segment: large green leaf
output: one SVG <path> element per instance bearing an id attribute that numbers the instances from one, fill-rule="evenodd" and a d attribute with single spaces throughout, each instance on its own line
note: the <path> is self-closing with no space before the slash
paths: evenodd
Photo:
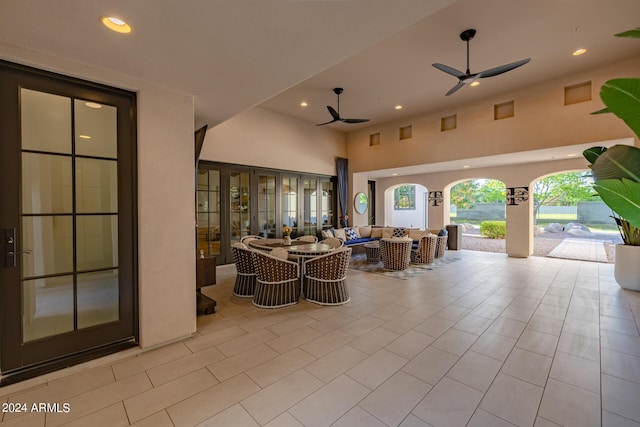
<path id="1" fill-rule="evenodd" d="M 626 123 L 636 135 L 640 139 L 640 78 L 625 78 L 623 79 L 613 79 L 606 82 L 601 88 L 600 96 L 608 110 L 612 112 Z"/>
<path id="2" fill-rule="evenodd" d="M 626 178 L 640 183 L 640 149 L 634 146 L 622 145 L 615 145 L 601 153 L 592 164 L 591 168 L 596 181 L 607 179 L 619 179 Z M 588 154 L 593 157 L 593 153 Z"/>
<path id="3" fill-rule="evenodd" d="M 620 37 L 636 38 L 640 38 L 640 27 L 627 31 L 621 33 L 615 34 L 615 36 Z"/>
<path id="4" fill-rule="evenodd" d="M 640 183 L 625 179 L 620 180 L 616 179 L 606 179 L 597 181 L 594 187 L 597 192 L 608 206 L 621 217 L 634 226 L 640 228 Z"/>
<path id="5" fill-rule="evenodd" d="M 586 150 L 583 152 L 583 156 L 592 164 L 597 160 L 599 156 L 607 150 L 607 148 L 605 147 L 596 146 Z"/>

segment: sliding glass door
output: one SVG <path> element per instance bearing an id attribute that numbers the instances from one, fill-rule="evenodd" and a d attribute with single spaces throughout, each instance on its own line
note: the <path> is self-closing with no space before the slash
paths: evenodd
<path id="1" fill-rule="evenodd" d="M 207 255 L 215 255 L 219 265 L 233 262 L 230 247 L 247 235 L 257 235 L 267 238 L 282 237 L 282 226 L 291 226 L 293 238 L 305 234 L 319 236 L 321 230 L 335 226 L 335 179 L 327 176 L 312 176 L 289 172 L 245 167 L 201 161 L 198 169 L 197 202 L 197 249 Z"/>

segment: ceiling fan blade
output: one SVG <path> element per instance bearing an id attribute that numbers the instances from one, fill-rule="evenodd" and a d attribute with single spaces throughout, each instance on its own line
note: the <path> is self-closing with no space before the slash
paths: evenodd
<path id="1" fill-rule="evenodd" d="M 335 119 L 324 123 L 318 124 L 315 125 L 317 126 L 321 126 L 333 123 L 341 120 L 337 119 Z"/>
<path id="2" fill-rule="evenodd" d="M 478 77 L 482 78 L 495 76 L 512 70 L 526 64 L 530 61 L 530 57 L 526 59 L 522 60 L 490 69 L 477 73 Z"/>
<path id="3" fill-rule="evenodd" d="M 465 77 L 467 75 L 466 74 L 458 70 L 440 63 L 433 63 L 432 66 L 446 73 L 456 77 L 460 79 Z"/>
<path id="4" fill-rule="evenodd" d="M 341 121 L 345 123 L 362 123 L 367 122 L 371 119 L 342 119 Z"/>
<path id="5" fill-rule="evenodd" d="M 327 108 L 334 120 L 334 121 L 339 120 L 341 120 L 339 114 L 333 107 L 329 106 L 327 106 Z"/>
<path id="6" fill-rule="evenodd" d="M 460 81 L 452 88 L 446 93 L 446 96 L 450 96 L 451 95 L 457 91 L 466 84 L 461 81 Z"/>

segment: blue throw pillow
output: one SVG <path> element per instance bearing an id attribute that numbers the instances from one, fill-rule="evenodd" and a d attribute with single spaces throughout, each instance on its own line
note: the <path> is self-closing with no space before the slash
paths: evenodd
<path id="1" fill-rule="evenodd" d="M 351 227 L 347 227 L 343 230 L 345 230 L 345 234 L 346 238 L 347 241 L 355 239 L 357 239 L 357 235 L 355 229 Z"/>
<path id="2" fill-rule="evenodd" d="M 438 236 L 448 236 L 448 232 L 444 227 L 438 234 Z"/>

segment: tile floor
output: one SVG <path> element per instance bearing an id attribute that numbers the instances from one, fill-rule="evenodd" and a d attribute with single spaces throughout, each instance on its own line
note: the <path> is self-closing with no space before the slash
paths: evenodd
<path id="1" fill-rule="evenodd" d="M 235 273 L 233 265 L 218 268 L 219 285 L 205 289 L 218 300 L 218 314 L 198 317 L 198 332 L 190 339 L 147 352 L 108 358 L 64 372 L 0 388 L 0 403 L 62 402 L 70 404 L 70 413 L 2 414 L 0 426 L 233 426 L 457 426 L 640 426 L 640 294 L 621 290 L 613 280 L 613 265 L 546 258 L 515 259 L 499 254 L 464 251 L 446 253 L 462 259 L 406 281 L 353 270 L 348 271 L 352 302 L 341 307 L 322 307 L 301 301 L 298 305 L 280 310 L 255 309 L 249 301 L 230 296 Z"/>

